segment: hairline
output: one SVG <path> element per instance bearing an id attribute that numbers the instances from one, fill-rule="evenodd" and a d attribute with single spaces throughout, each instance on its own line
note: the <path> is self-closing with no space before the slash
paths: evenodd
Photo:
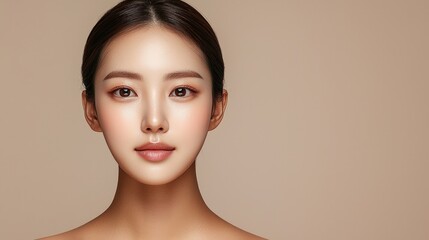
<path id="1" fill-rule="evenodd" d="M 210 80 L 213 81 L 213 76 L 211 75 L 211 71 L 210 66 L 205 53 L 203 51 L 193 39 L 182 32 L 169 25 L 164 23 L 157 20 L 146 23 L 141 23 L 131 26 L 125 28 L 114 35 L 105 43 L 100 53 L 93 81 L 95 82 L 96 76 L 105 56 L 106 56 L 106 51 L 109 47 L 111 43 L 120 37 L 132 32 L 137 31 L 141 29 L 148 28 L 157 28 L 164 29 L 173 33 L 179 36 L 187 42 L 190 43 L 191 47 L 195 49 L 197 54 L 205 64 L 208 69 L 210 73 Z"/>

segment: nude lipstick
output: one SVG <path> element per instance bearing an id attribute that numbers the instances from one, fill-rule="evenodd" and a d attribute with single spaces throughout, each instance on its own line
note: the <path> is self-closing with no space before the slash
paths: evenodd
<path id="1" fill-rule="evenodd" d="M 148 161 L 154 162 L 158 162 L 162 161 L 166 159 L 172 154 L 175 149 L 175 148 L 163 143 L 148 143 L 136 148 L 135 147 L 135 151 L 143 158 Z"/>

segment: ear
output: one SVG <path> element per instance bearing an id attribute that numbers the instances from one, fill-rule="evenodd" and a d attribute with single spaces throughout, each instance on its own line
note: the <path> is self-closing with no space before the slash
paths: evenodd
<path id="1" fill-rule="evenodd" d="M 82 103 L 84 111 L 85 118 L 87 122 L 93 131 L 100 132 L 102 131 L 99 123 L 95 106 L 95 102 L 93 101 L 88 100 L 86 93 L 86 91 L 83 91 L 81 96 L 82 98 Z"/>
<path id="2" fill-rule="evenodd" d="M 213 113 L 210 121 L 209 130 L 210 131 L 216 128 L 220 123 L 224 115 L 227 104 L 228 98 L 228 94 L 227 90 L 224 89 L 222 95 L 222 97 L 215 101 L 214 104 L 215 104 Z"/>

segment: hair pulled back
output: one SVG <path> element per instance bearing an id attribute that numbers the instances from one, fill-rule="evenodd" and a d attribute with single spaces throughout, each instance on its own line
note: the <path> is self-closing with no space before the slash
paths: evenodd
<path id="1" fill-rule="evenodd" d="M 85 87 L 87 100 L 91 101 L 95 101 L 94 82 L 100 59 L 101 54 L 107 43 L 113 39 L 117 35 L 126 31 L 152 24 L 157 24 L 172 30 L 188 38 L 200 49 L 204 56 L 207 65 L 210 71 L 212 80 L 212 94 L 214 102 L 222 96 L 224 76 L 224 64 L 221 49 L 215 33 L 208 22 L 198 11 L 188 4 L 180 0 L 126 0 L 121 2 L 104 14 L 94 27 L 90 33 L 85 46 L 81 71 L 83 84 Z"/>

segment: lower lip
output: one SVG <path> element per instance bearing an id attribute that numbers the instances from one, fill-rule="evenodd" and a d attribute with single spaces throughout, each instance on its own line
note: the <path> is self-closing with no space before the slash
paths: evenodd
<path id="1" fill-rule="evenodd" d="M 146 160 L 149 161 L 154 162 L 158 162 L 162 161 L 166 159 L 171 155 L 173 151 L 171 150 L 145 150 L 141 151 L 137 151 L 138 154 Z"/>

